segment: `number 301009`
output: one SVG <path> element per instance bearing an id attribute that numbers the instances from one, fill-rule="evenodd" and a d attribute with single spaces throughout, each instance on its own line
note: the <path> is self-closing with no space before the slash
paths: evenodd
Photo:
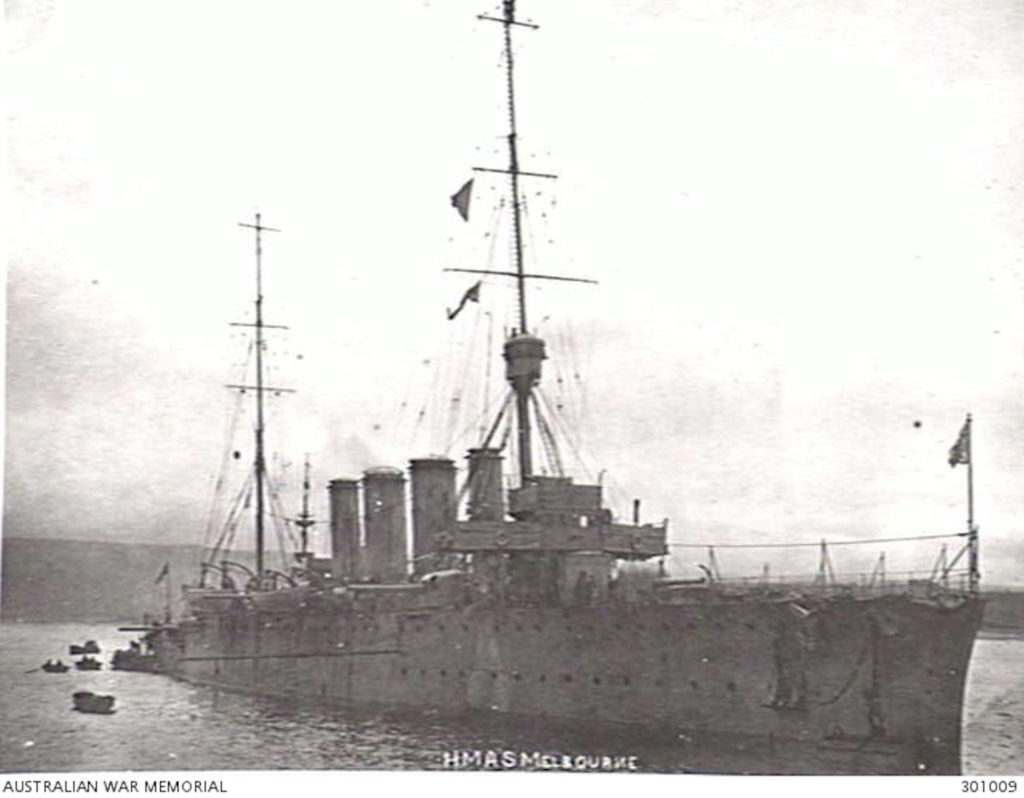
<path id="1" fill-rule="evenodd" d="M 962 793 L 1001 793 L 1008 794 L 1017 792 L 1017 784 L 1015 780 L 962 780 Z"/>

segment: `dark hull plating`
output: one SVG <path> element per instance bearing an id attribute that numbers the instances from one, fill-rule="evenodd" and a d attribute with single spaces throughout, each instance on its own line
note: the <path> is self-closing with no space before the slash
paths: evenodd
<path id="1" fill-rule="evenodd" d="M 899 596 L 809 598 L 707 595 L 670 603 L 527 606 L 433 601 L 428 591 L 394 592 L 385 588 L 369 593 L 297 592 L 276 608 L 230 598 L 154 635 L 154 644 L 166 672 L 188 680 L 263 694 L 345 704 L 371 704 L 459 714 L 477 711 L 557 719 L 571 723 L 627 725 L 688 746 L 736 754 L 728 757 L 703 757 L 712 771 L 793 773 L 959 773 L 961 711 L 967 667 L 983 604 L 976 597 L 943 602 Z"/>

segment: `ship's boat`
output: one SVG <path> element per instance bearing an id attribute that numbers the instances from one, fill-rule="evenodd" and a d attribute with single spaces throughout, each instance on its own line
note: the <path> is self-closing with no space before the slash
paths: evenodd
<path id="1" fill-rule="evenodd" d="M 128 649 L 118 649 L 114 651 L 110 664 L 113 670 L 136 671 L 155 673 L 160 671 L 159 659 L 150 647 L 148 636 L 144 636 L 141 641 L 131 640 Z"/>
<path id="2" fill-rule="evenodd" d="M 102 668 L 102 663 L 98 660 L 91 656 L 85 656 L 78 660 L 74 664 L 76 669 L 84 671 L 99 670 Z"/>
<path id="3" fill-rule="evenodd" d="M 438 713 L 519 715 L 585 726 L 634 729 L 677 742 L 696 757 L 693 769 L 778 773 L 957 773 L 960 768 L 961 715 L 967 667 L 983 607 L 977 593 L 977 530 L 972 521 L 964 534 L 967 568 L 957 572 L 958 556 L 923 583 L 900 585 L 875 573 L 871 580 L 848 586 L 833 578 L 825 543 L 819 576 L 800 585 L 760 579 L 736 583 L 720 577 L 713 555 L 701 579 L 671 576 L 664 565 L 670 547 L 666 523 L 642 523 L 637 505 L 628 522 L 613 517 L 599 484 L 578 484 L 552 456 L 545 474 L 533 464 L 536 443 L 550 456 L 557 446 L 537 393 L 547 346 L 527 322 L 524 282 L 537 276 L 523 272 L 519 180 L 538 175 L 521 171 L 516 146 L 510 37 L 517 25 L 512 0 L 505 0 L 499 22 L 505 33 L 511 123 L 507 169 L 512 191 L 514 260 L 508 272 L 479 271 L 516 280 L 520 320 L 502 347 L 509 393 L 496 418 L 466 456 L 466 478 L 459 484 L 455 461 L 440 457 L 413 459 L 408 470 L 369 468 L 360 479 L 334 479 L 329 486 L 331 557 L 314 558 L 303 544 L 292 573 L 271 573 L 263 558 L 263 379 L 259 366 L 264 325 L 259 291 L 255 305 L 257 435 L 254 473 L 256 516 L 255 569 L 209 557 L 198 583 L 184 590 L 180 618 L 146 631 L 164 672 L 193 682 L 326 703 L 383 705 Z M 407 555 L 406 491 L 411 492 L 411 560 Z M 464 216 L 471 183 L 451 199 Z M 506 491 L 506 458 L 514 464 L 515 486 Z M 703 767 L 697 751 L 716 751 Z M 257 252 L 264 227 L 256 215 Z"/>
<path id="4" fill-rule="evenodd" d="M 89 691 L 78 691 L 72 694 L 72 709 L 80 712 L 96 714 L 111 714 L 115 711 L 113 707 L 115 700 L 114 696 L 96 694 Z"/>
<path id="5" fill-rule="evenodd" d="M 153 673 L 160 672 L 159 660 L 154 653 L 144 653 L 131 649 L 119 649 L 114 652 L 111 662 L 112 670 L 137 671 Z"/>
<path id="6" fill-rule="evenodd" d="M 66 673 L 71 667 L 59 661 L 54 662 L 49 660 L 41 666 L 41 670 L 48 673 Z"/>
<path id="7" fill-rule="evenodd" d="M 69 651 L 70 655 L 75 656 L 90 654 L 96 654 L 100 653 L 100 648 L 98 644 L 95 640 L 89 640 L 84 645 L 72 644 L 69 647 Z"/>

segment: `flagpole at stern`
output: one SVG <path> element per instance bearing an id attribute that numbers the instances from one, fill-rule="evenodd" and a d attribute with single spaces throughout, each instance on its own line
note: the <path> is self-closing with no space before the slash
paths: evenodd
<path id="1" fill-rule="evenodd" d="M 968 413 L 956 441 L 949 451 L 948 463 L 952 468 L 962 464 L 967 466 L 967 521 L 968 585 L 970 593 L 977 593 L 980 579 L 979 560 L 978 529 L 974 520 L 973 469 L 972 436 L 972 415 Z"/>
<path id="2" fill-rule="evenodd" d="M 980 576 L 979 567 L 979 549 L 978 530 L 974 521 L 973 467 L 974 460 L 972 449 L 972 416 L 968 413 L 965 423 L 966 432 L 967 478 L 968 506 L 968 561 L 969 565 L 968 584 L 970 592 L 974 593 L 978 592 Z"/>

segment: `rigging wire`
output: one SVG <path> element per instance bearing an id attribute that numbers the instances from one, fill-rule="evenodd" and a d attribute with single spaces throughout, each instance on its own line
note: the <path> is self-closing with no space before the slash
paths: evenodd
<path id="1" fill-rule="evenodd" d="M 732 576 L 721 576 L 716 578 L 714 582 L 751 585 L 760 584 L 767 586 L 792 586 L 801 584 L 822 586 L 821 581 L 817 580 L 807 572 L 799 573 L 773 574 L 766 579 L 764 575 Z M 894 581 L 901 576 L 906 577 L 930 575 L 930 570 L 922 568 L 886 571 L 886 576 Z M 843 580 L 847 580 L 853 577 L 860 577 L 870 586 L 872 573 L 865 571 L 840 572 L 835 585 L 843 585 Z M 949 572 L 964 575 L 969 574 L 969 569 L 965 567 Z M 928 581 L 940 581 L 936 579 Z"/>
<path id="2" fill-rule="evenodd" d="M 593 480 L 593 467 L 589 465 L 581 450 L 566 432 L 566 420 L 556 413 L 551 413 L 549 408 L 547 413 L 552 416 L 556 424 L 562 425 L 557 431 L 568 445 L 570 450 L 574 456 L 585 478 L 589 481 Z M 550 408 L 550 401 L 546 395 L 547 394 L 538 387 L 534 390 L 547 407 Z"/>
<path id="3" fill-rule="evenodd" d="M 400 403 L 400 426 L 405 427 L 412 407 L 408 396 L 416 392 L 423 396 L 410 428 L 402 438 L 420 440 L 429 426 L 427 446 L 431 451 L 448 451 L 457 435 L 456 431 L 474 411 L 475 402 L 467 401 L 473 381 L 469 377 L 472 366 L 479 361 L 479 354 L 482 338 L 480 312 L 474 314 L 472 330 L 467 342 L 461 326 L 450 324 L 446 349 L 450 352 L 462 349 L 463 357 L 424 358 L 423 363 L 432 365 L 426 383 L 416 387 L 410 383 L 406 391 L 407 397 Z M 486 268 L 494 268 L 496 240 L 503 223 L 505 201 L 503 197 L 493 206 L 489 225 Z M 490 379 L 490 359 L 486 357 L 487 365 L 487 379 Z M 492 324 L 494 315 L 488 312 Z"/>
<path id="4" fill-rule="evenodd" d="M 547 413 L 543 412 L 539 392 L 535 390 L 529 395 L 533 405 L 542 443 L 548 463 L 549 468 L 553 471 L 554 475 L 560 477 L 564 476 L 564 470 L 558 448 L 556 437 L 546 418 Z M 543 401 L 547 405 L 547 400 Z"/>
<path id="5" fill-rule="evenodd" d="M 746 549 L 792 548 L 803 547 L 812 547 L 821 548 L 822 540 L 814 542 L 788 542 L 731 544 L 713 543 L 666 543 L 671 548 L 681 548 Z M 872 539 L 824 541 L 827 546 L 848 545 L 870 545 L 888 543 L 939 539 L 945 539 L 970 536 L 968 532 Z"/>
<path id="6" fill-rule="evenodd" d="M 211 545 L 217 523 L 217 510 L 221 503 L 226 479 L 234 451 L 233 445 L 243 409 L 242 391 L 233 390 L 234 400 L 228 410 L 228 418 L 226 423 L 221 462 L 214 486 L 207 514 L 207 521 L 203 539 L 205 547 Z M 244 382 L 245 375 L 248 371 L 254 349 L 254 342 L 250 338 L 240 372 L 240 377 L 236 382 Z"/>
<path id="7" fill-rule="evenodd" d="M 400 407 L 400 426 L 404 426 L 413 407 L 418 407 L 409 429 L 401 434 L 404 439 L 415 441 L 421 438 L 430 420 L 445 422 L 431 424 L 426 447 L 434 451 L 444 451 L 450 448 L 455 430 L 472 408 L 464 401 L 466 378 L 471 363 L 476 360 L 473 355 L 479 339 L 479 312 L 474 317 L 473 329 L 470 339 L 469 351 L 461 361 L 461 375 L 457 374 L 460 358 L 424 358 L 421 362 L 430 364 L 428 379 L 425 384 L 413 386 L 411 379 Z M 489 225 L 490 231 L 484 235 L 489 239 L 485 267 L 493 268 L 496 242 L 504 214 L 505 202 L 503 197 L 493 208 Z M 450 352 L 458 348 L 465 338 L 458 325 L 450 325 L 446 349 Z M 415 392 L 423 396 L 422 401 L 413 405 L 408 398 Z"/>
<path id="8" fill-rule="evenodd" d="M 487 410 L 490 405 L 490 400 L 489 393 L 491 381 L 491 371 L 493 359 L 492 355 L 494 318 L 492 312 L 485 312 L 488 319 L 486 351 L 484 359 L 485 367 L 482 406 L 484 410 L 483 417 L 486 417 Z M 485 426 L 480 426 L 480 437 L 482 438 L 485 433 Z"/>
<path id="9" fill-rule="evenodd" d="M 586 385 L 581 376 L 581 361 L 575 332 L 571 322 L 567 320 L 565 324 L 566 328 L 565 336 L 567 345 L 569 367 L 571 371 L 571 379 L 566 393 L 570 398 L 572 428 L 576 430 L 577 437 L 581 434 L 581 426 L 588 416 L 587 392 Z"/>
<path id="10" fill-rule="evenodd" d="M 477 343 L 479 339 L 480 313 L 474 313 L 469 345 L 464 355 L 460 372 L 456 377 L 448 417 L 448 426 L 444 451 L 451 449 L 456 429 L 462 420 L 461 416 L 465 412 L 470 412 L 464 405 L 462 401 L 471 365 L 477 361 L 476 354 Z"/>
<path id="11" fill-rule="evenodd" d="M 280 493 L 270 484 L 268 490 L 271 508 L 271 518 L 277 541 L 282 564 L 282 570 L 287 570 L 290 564 L 288 557 L 288 552 L 297 550 L 297 542 L 285 515 Z"/>
<path id="12" fill-rule="evenodd" d="M 505 396 L 493 401 L 491 407 L 485 408 L 467 423 L 458 435 L 454 437 L 449 446 L 443 450 L 446 455 L 461 441 L 473 433 L 474 429 L 478 428 L 478 424 L 488 418 L 495 417 L 495 424 L 506 411 L 514 394 L 510 390 Z M 493 435 L 493 425 L 492 432 L 480 436 L 481 445 L 486 445 L 486 441 Z M 497 407 L 497 414 L 494 413 Z"/>
<path id="13" fill-rule="evenodd" d="M 567 381 L 562 357 L 552 358 L 555 366 L 557 400 L 552 400 L 549 396 L 544 397 L 548 405 L 548 412 L 554 417 L 559 417 L 564 423 L 562 434 L 566 441 L 580 449 L 580 432 L 576 415 L 572 410 L 572 395 L 571 384 Z M 568 349 L 565 343 L 566 337 L 562 329 L 556 329 L 556 346 L 560 353 Z"/>
<path id="14" fill-rule="evenodd" d="M 241 519 L 242 512 L 249 507 L 249 504 L 254 476 L 253 471 L 247 471 L 245 482 L 236 495 L 233 503 L 229 510 L 216 543 L 212 547 L 207 562 L 214 562 L 220 552 L 228 552 L 233 543 L 238 524 Z"/>
<path id="15" fill-rule="evenodd" d="M 503 195 L 493 210 L 490 233 L 484 235 L 489 239 L 488 251 L 486 259 L 487 268 L 492 269 L 495 263 L 498 234 L 502 224 L 502 220 L 505 214 L 506 201 Z"/>

